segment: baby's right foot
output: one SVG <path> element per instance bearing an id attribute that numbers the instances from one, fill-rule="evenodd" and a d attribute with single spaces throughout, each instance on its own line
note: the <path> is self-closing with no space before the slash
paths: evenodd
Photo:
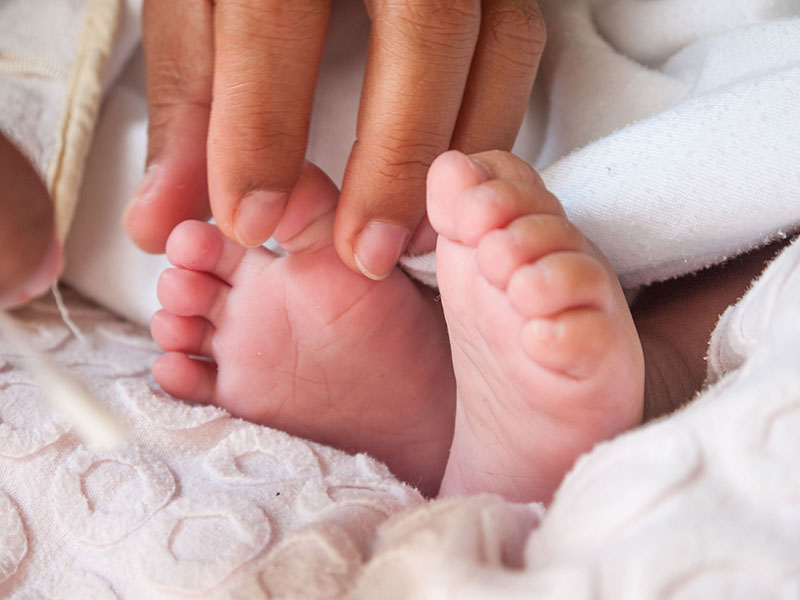
<path id="1" fill-rule="evenodd" d="M 44 185 L 31 163 L 0 133 L 0 308 L 5 308 L 22 303 L 45 292 L 57 278 L 62 264 L 61 250 L 55 238 L 52 202 Z"/>
<path id="2" fill-rule="evenodd" d="M 454 439 L 441 490 L 446 495 L 475 492 L 494 492 L 516 501 L 548 501 L 578 456 L 596 444 L 642 422 L 644 365 L 639 341 L 621 286 L 601 253 L 568 221 L 558 200 L 547 191 L 534 169 L 510 154 L 495 152 L 479 154 L 480 164 L 457 152 L 447 152 L 434 162 L 428 176 L 428 218 L 439 235 L 437 247 L 437 274 L 451 342 L 458 396 Z"/>
<path id="3" fill-rule="evenodd" d="M 279 257 L 262 247 L 246 249 L 229 240 L 212 224 L 185 221 L 172 232 L 167 247 L 168 258 L 179 268 L 166 271 L 159 282 L 159 296 L 165 309 L 154 316 L 151 329 L 155 340 L 168 353 L 158 359 L 153 369 L 156 380 L 170 393 L 183 399 L 218 404 L 237 416 L 350 451 L 365 451 L 385 462 L 397 476 L 432 495 L 438 490 L 452 438 L 455 391 L 444 320 L 432 290 L 421 289 L 396 267 L 384 281 L 372 281 L 350 270 L 338 257 L 333 246 L 333 216 L 337 198 L 336 188 L 318 169 L 308 165 L 293 192 L 275 237 L 289 253 Z"/>

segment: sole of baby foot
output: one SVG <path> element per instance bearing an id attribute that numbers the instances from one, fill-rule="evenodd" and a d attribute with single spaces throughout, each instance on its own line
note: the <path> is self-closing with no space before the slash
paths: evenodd
<path id="1" fill-rule="evenodd" d="M 55 237 L 53 206 L 46 188 L 32 164 L 9 140 L 0 135 L 0 181 L 4 182 L 0 193 L 0 308 L 9 308 L 23 303 L 46 292 L 57 278 L 61 270 L 63 261 L 61 248 Z"/>
<path id="2" fill-rule="evenodd" d="M 437 274 L 451 342 L 457 389 L 457 408 L 454 439 L 441 490 L 444 495 L 492 491 L 514 501 L 550 501 L 560 481 L 579 456 L 598 443 L 642 422 L 644 367 L 641 348 L 623 292 L 611 268 L 597 249 L 568 221 L 558 200 L 547 191 L 537 173 L 520 159 L 503 152 L 482 153 L 473 160 L 455 151 L 440 156 L 431 168 L 428 181 L 428 215 L 439 236 L 437 248 Z"/>
<path id="3" fill-rule="evenodd" d="M 373 281 L 351 271 L 337 256 L 331 239 L 337 188 L 317 169 L 307 164 L 274 236 L 289 253 L 281 257 L 263 248 L 247 249 L 225 238 L 215 226 L 198 222 L 186 222 L 177 227 L 167 243 L 167 256 L 176 267 L 163 273 L 157 289 L 164 309 L 155 315 L 151 327 L 154 339 L 166 352 L 153 366 L 154 377 L 168 393 L 183 399 L 217 404 L 237 416 L 352 452 L 366 452 L 385 462 L 397 476 L 430 495 L 438 490 L 452 438 L 455 404 L 455 388 L 444 320 L 433 291 L 419 287 L 397 268 L 383 281 Z"/>

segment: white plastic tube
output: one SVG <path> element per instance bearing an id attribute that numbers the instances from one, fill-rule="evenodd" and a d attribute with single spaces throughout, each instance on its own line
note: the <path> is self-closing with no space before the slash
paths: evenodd
<path id="1" fill-rule="evenodd" d="M 7 313 L 0 311 L 0 331 L 21 353 L 31 377 L 51 404 L 70 419 L 76 432 L 87 443 L 106 449 L 117 449 L 125 444 L 127 437 L 126 428 L 118 418 L 114 415 L 93 395 L 85 384 L 60 365 L 37 350 L 29 339 L 29 334 Z"/>

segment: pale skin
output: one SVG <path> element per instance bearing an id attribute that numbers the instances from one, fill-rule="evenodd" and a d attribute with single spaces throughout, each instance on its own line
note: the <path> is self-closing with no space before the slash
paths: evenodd
<path id="1" fill-rule="evenodd" d="M 434 291 L 416 285 L 397 269 L 379 283 L 352 272 L 338 258 L 333 247 L 332 230 L 337 189 L 323 173 L 308 163 L 287 204 L 287 214 L 275 236 L 291 254 L 279 258 L 263 248 L 247 249 L 225 238 L 216 227 L 194 220 L 179 225 L 169 238 L 166 255 L 178 268 L 164 272 L 157 288 L 164 310 L 154 316 L 151 329 L 155 340 L 167 353 L 154 364 L 153 374 L 165 390 L 181 398 L 218 404 L 236 415 L 352 451 L 367 451 L 388 464 L 393 471 L 430 494 L 436 492 L 446 460 L 453 423 L 455 390 L 445 326 Z M 190 358 L 190 354 L 213 358 L 213 363 Z"/>
<path id="2" fill-rule="evenodd" d="M 457 152 L 443 155 L 431 170 L 428 183 L 428 213 L 439 236 L 437 254 L 442 306 L 432 301 L 434 292 L 414 285 L 398 268 L 382 281 L 370 281 L 347 269 L 336 257 L 332 243 L 332 214 L 337 190 L 315 169 L 308 165 L 287 206 L 288 216 L 275 235 L 291 254 L 278 258 L 262 248 L 248 250 L 225 239 L 216 228 L 197 222 L 183 223 L 170 235 L 166 254 L 178 268 L 162 274 L 158 295 L 165 309 L 153 318 L 152 336 L 167 353 L 154 364 L 154 376 L 167 392 L 187 400 L 213 402 L 242 417 L 351 450 L 365 451 L 385 461 L 393 471 L 428 494 L 494 491 L 515 499 L 548 498 L 574 458 L 597 442 L 642 421 L 642 353 L 621 291 L 604 259 L 566 219 L 557 200 L 545 190 L 535 171 L 511 155 L 496 152 L 480 155 L 493 173 Z M 529 334 L 532 322 L 552 323 L 566 331 L 558 342 Z M 541 278 L 545 268 L 562 275 L 545 284 Z"/>

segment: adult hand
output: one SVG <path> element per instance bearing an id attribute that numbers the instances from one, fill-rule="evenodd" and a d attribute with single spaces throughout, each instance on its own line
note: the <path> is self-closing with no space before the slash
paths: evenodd
<path id="1" fill-rule="evenodd" d="M 148 74 L 149 141 L 147 174 L 126 217 L 126 228 L 142 249 L 161 253 L 170 230 L 183 219 L 208 217 L 208 206 L 225 234 L 249 247 L 263 243 L 275 229 L 304 160 L 314 89 L 325 41 L 331 3 L 320 0 L 144 0 L 144 43 Z M 544 44 L 544 26 L 536 0 L 365 0 L 372 24 L 355 143 L 346 170 L 336 220 L 335 243 L 343 262 L 375 279 L 387 275 L 413 235 L 423 215 L 425 177 L 432 159 L 450 147 L 471 153 L 494 148 L 510 149 L 520 126 Z"/>

